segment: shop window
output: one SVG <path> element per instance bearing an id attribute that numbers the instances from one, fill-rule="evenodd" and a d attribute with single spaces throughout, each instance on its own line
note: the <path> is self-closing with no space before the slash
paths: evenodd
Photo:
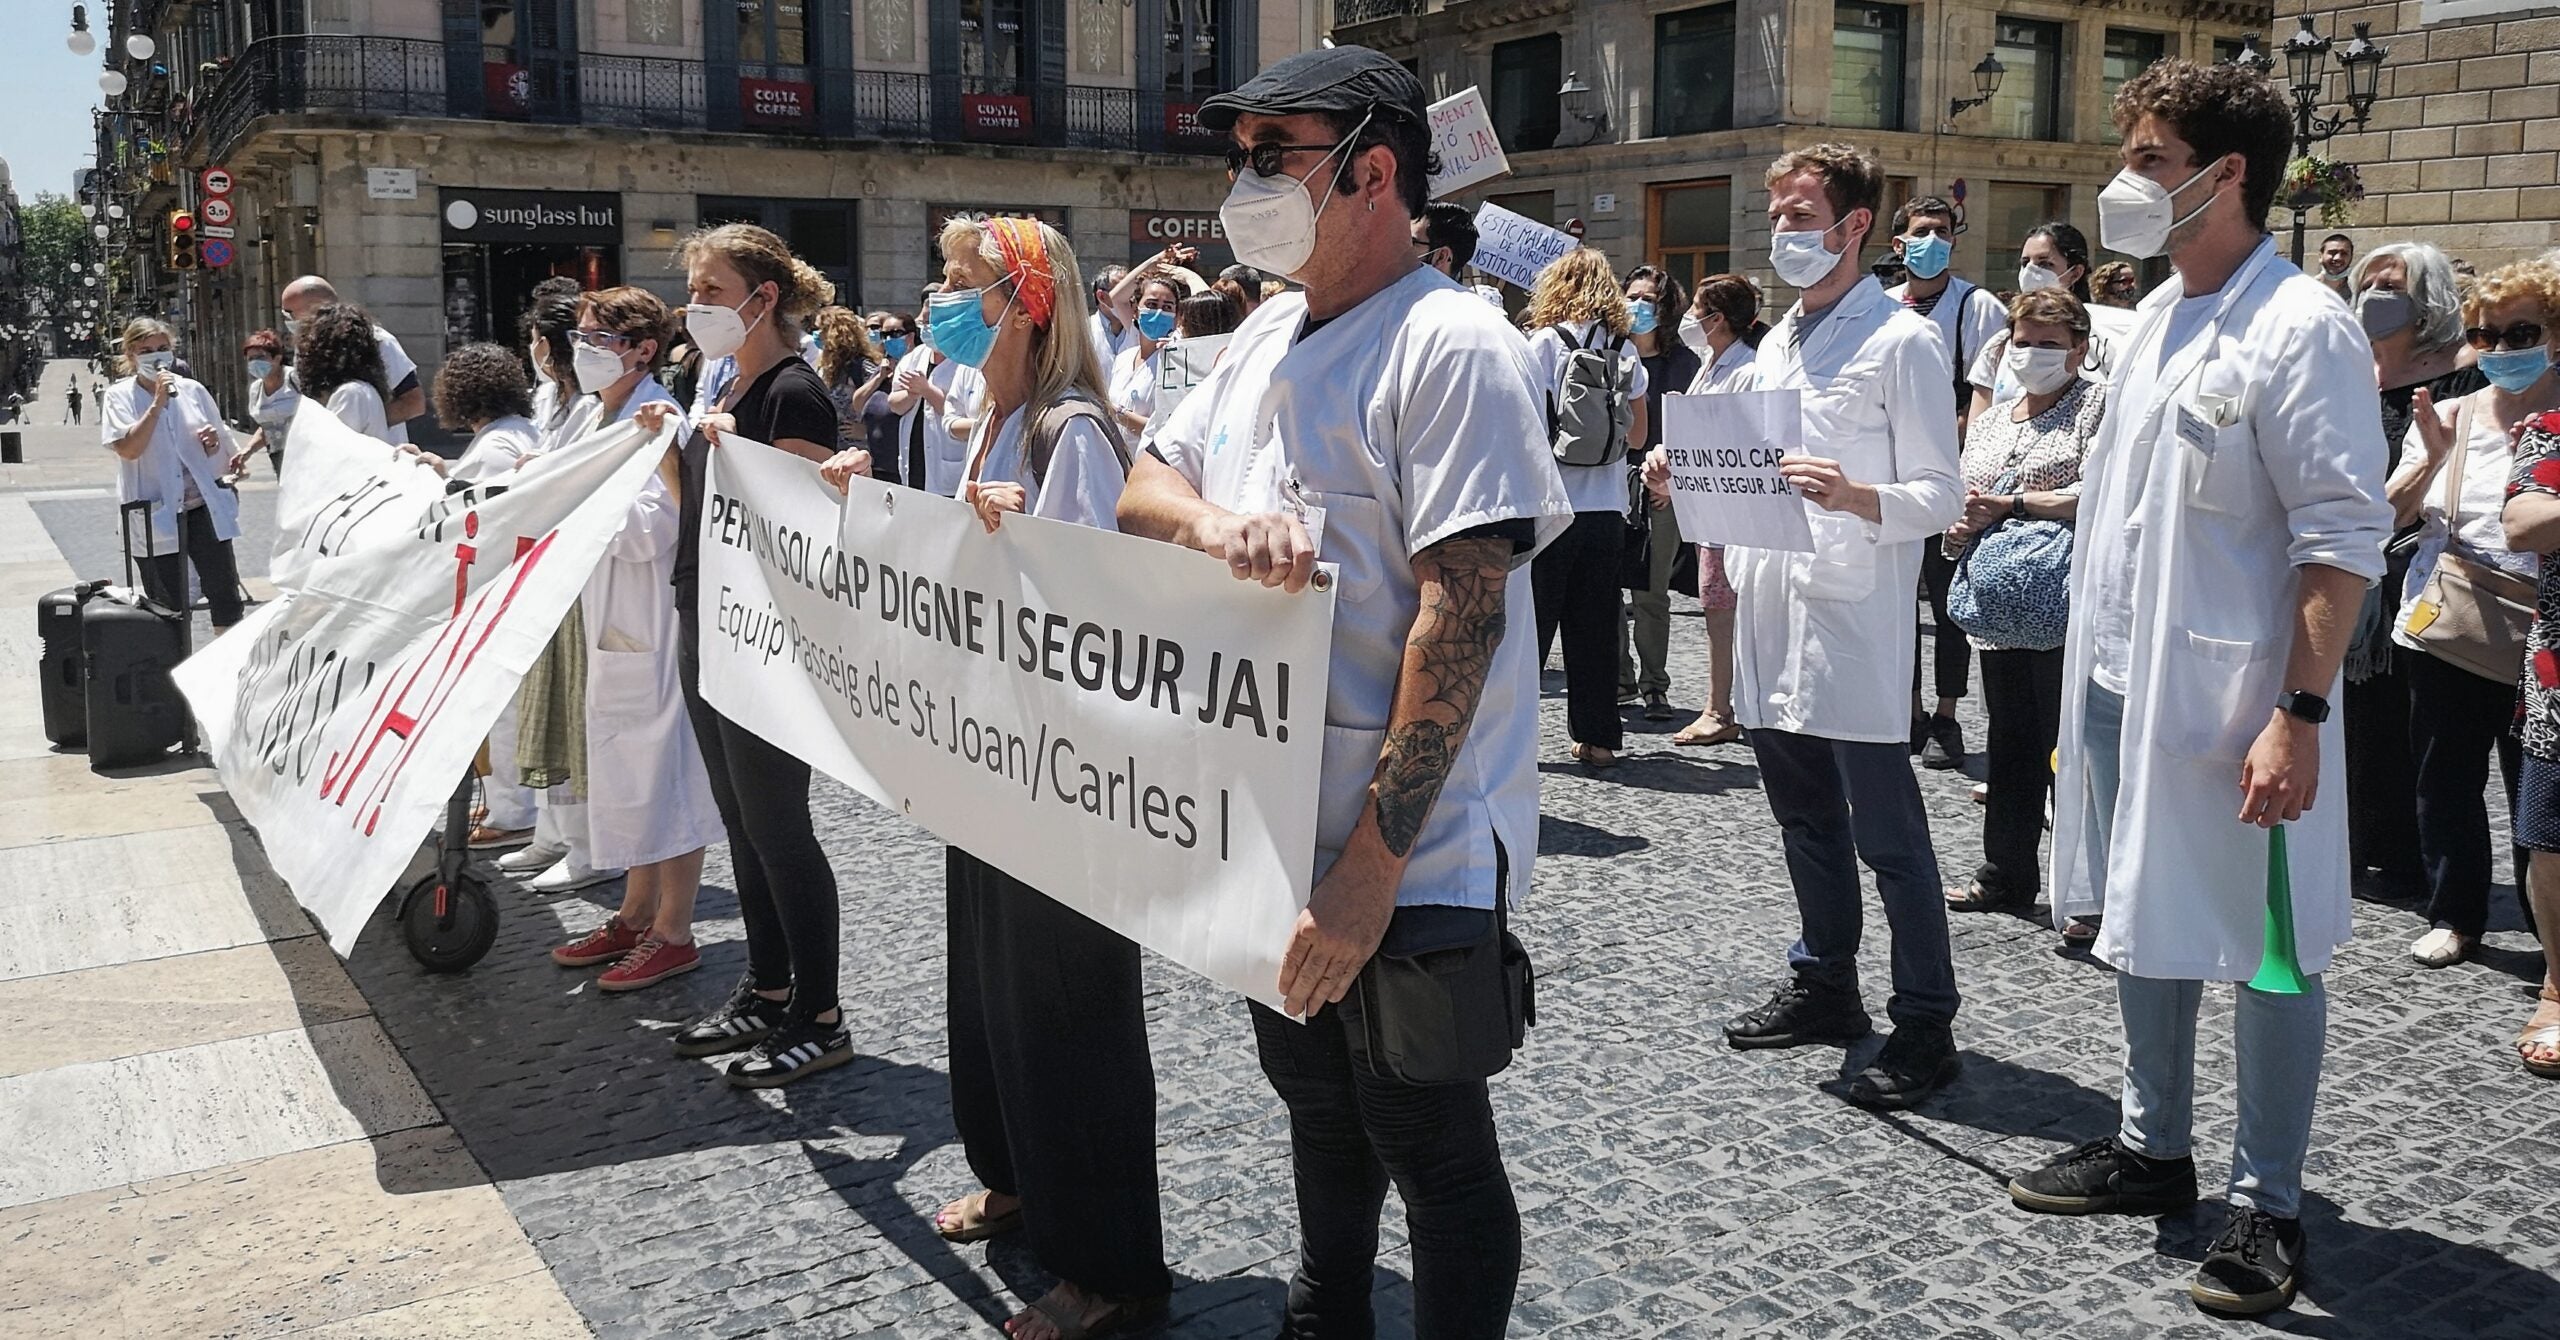
<path id="1" fill-rule="evenodd" d="M 1652 263 L 1668 271 L 1693 290 L 1701 279 L 1731 269 L 1732 185 L 1730 178 L 1657 185 L 1648 191 L 1647 228 L 1647 254 Z"/>
<path id="2" fill-rule="evenodd" d="M 809 23 L 806 0 L 733 0 L 737 11 L 739 60 L 742 64 L 766 66 L 801 66 L 808 63 Z"/>
<path id="3" fill-rule="evenodd" d="M 1830 120 L 1833 126 L 1885 130 L 1905 129 L 1905 75 L 1908 17 L 1905 6 L 1841 0 L 1835 5 Z"/>
<path id="4" fill-rule="evenodd" d="M 1220 76 L 1222 39 L 1227 25 L 1229 0 L 1165 0 L 1166 89 L 1169 101 L 1194 104 L 1225 88 Z"/>
<path id="5" fill-rule="evenodd" d="M 1025 87 L 1029 72 L 1027 48 L 1027 24 L 1025 0 L 960 0 L 961 71 L 971 90 L 990 93 L 1013 93 Z"/>
<path id="6" fill-rule="evenodd" d="M 1733 120 L 1736 7 L 1730 3 L 1657 15 L 1655 25 L 1653 135 L 1665 136 L 1731 129 Z"/>
<path id="7" fill-rule="evenodd" d="M 2110 28 L 2105 33 L 2103 81 L 2105 96 L 2111 106 L 2119 89 L 2134 76 L 2163 58 L 2166 53 L 2166 35 L 2156 32 Z"/>
<path id="8" fill-rule="evenodd" d="M 2003 17 L 1997 21 L 1994 53 L 2007 72 L 1989 104 L 1989 135 L 2050 141 L 2060 137 L 2061 81 L 2061 24 Z"/>
<path id="9" fill-rule="evenodd" d="M 1558 137 L 1561 122 L 1559 90 L 1562 84 L 1561 36 L 1552 34 L 1496 44 L 1491 53 L 1490 105 L 1497 136 L 1507 151 L 1529 151 L 1552 147 Z"/>

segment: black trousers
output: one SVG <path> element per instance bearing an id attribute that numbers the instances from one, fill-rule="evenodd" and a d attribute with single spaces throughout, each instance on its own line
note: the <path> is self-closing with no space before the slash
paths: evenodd
<path id="1" fill-rule="evenodd" d="M 1974 876 L 1986 889 L 2014 897 L 2031 897 L 2041 890 L 2042 865 L 2039 856 L 2045 800 L 2053 783 L 2051 757 L 2058 741 L 2064 671 L 2064 651 L 1983 650 L 1979 655 L 1987 721 L 1988 802 L 1983 833 L 1984 862 Z"/>
<path id="2" fill-rule="evenodd" d="M 2419 848 L 2430 900 L 2427 914 L 2431 922 L 2475 938 L 2485 931 L 2492 871 L 2491 840 L 2484 792 L 2491 752 L 2498 758 L 2512 814 L 2521 760 L 2520 742 L 2513 729 L 2517 687 L 2472 674 L 2425 653 L 2411 653 L 2402 658 L 2409 689 L 2409 741 L 2414 770 Z"/>
<path id="3" fill-rule="evenodd" d="M 1933 613 L 1932 651 L 1936 697 L 1956 700 L 1967 695 L 1970 649 L 1968 635 L 1948 616 L 1947 595 L 1958 561 L 1945 556 L 1935 540 L 1924 544 L 1920 591 Z M 1915 697 L 1921 692 L 1922 678 L 1919 658 L 1915 655 L 1912 680 Z"/>
<path id="4" fill-rule="evenodd" d="M 946 857 L 948 1019 L 953 1116 L 972 1170 L 988 1189 L 1021 1198 L 1028 1240 L 1042 1266 L 1063 1280 L 1112 1298 L 1151 1297 L 1168 1293 L 1156 1156 L 1156 1091 L 1145 1021 L 1139 950 L 1131 941 L 955 847 Z"/>
<path id="5" fill-rule="evenodd" d="M 1321 1008 L 1302 1025 L 1257 1002 L 1250 1006 L 1262 1068 L 1288 1109 L 1301 1238 L 1299 1266 L 1290 1284 L 1280 1340 L 1368 1340 L 1375 1332 L 1371 1297 L 1381 1211 L 1391 1182 L 1404 1202 L 1413 1259 L 1414 1340 L 1499 1340 L 1507 1331 L 1521 1258 L 1521 1223 L 1496 1136 L 1486 1082 L 1415 1086 L 1379 1076 L 1353 1060 L 1338 1006 Z"/>
<path id="6" fill-rule="evenodd" d="M 681 600 L 680 680 L 717 809 L 726 830 L 753 981 L 761 990 L 791 990 L 791 1012 L 806 1019 L 837 1009 L 840 907 L 833 871 L 813 831 L 809 802 L 810 766 L 718 713 L 702 698 L 699 686 L 698 624 L 688 600 Z"/>
<path id="7" fill-rule="evenodd" d="M 1542 657 L 1561 631 L 1568 706 L 1568 732 L 1573 741 L 1615 751 L 1623 747 L 1623 722 L 1617 710 L 1620 573 L 1627 523 L 1614 511 L 1578 512 L 1570 526 L 1533 560 L 1533 589 Z"/>
<path id="8" fill-rule="evenodd" d="M 2346 683 L 2342 699 L 2351 867 L 2412 879 L 2422 877 L 2410 725 L 2410 690 L 2405 665 L 2420 654 L 2394 648 L 2389 669 L 2366 680 Z"/>
<path id="9" fill-rule="evenodd" d="M 218 539 L 207 508 L 200 506 L 184 510 L 180 518 L 181 540 L 179 551 L 135 559 L 145 594 L 156 603 L 181 612 L 188 609 L 186 567 L 191 560 L 208 604 L 211 624 L 216 630 L 232 627 L 243 619 L 244 609 L 232 542 Z"/>

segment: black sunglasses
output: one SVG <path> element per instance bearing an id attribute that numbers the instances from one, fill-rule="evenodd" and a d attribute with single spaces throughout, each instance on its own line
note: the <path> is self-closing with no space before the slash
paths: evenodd
<path id="1" fill-rule="evenodd" d="M 1240 174 L 1249 163 L 1256 175 L 1267 177 L 1279 175 L 1283 172 L 1285 156 L 1293 152 L 1329 152 L 1342 147 L 1340 142 L 1326 144 L 1299 145 L 1295 144 L 1264 143 L 1245 148 L 1229 148 L 1226 153 L 1227 167 L 1231 177 Z"/>
<path id="2" fill-rule="evenodd" d="M 2466 329 L 2464 333 L 2467 341 L 2476 351 L 2487 352 L 2502 349 L 2509 351 L 2522 351 L 2539 345 L 2544 341 L 2545 329 L 2541 324 L 2530 322 L 2516 322 L 2504 328 L 2474 327 Z"/>

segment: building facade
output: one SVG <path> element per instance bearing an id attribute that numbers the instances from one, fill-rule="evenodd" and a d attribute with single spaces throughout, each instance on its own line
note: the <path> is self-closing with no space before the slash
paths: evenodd
<path id="1" fill-rule="evenodd" d="M 1963 209 L 1954 269 L 2007 288 L 2024 234 L 2042 221 L 2071 220 L 2095 238 L 2095 194 L 2118 168 L 2109 99 L 2124 80 L 2159 57 L 2226 58 L 2269 22 L 2269 6 L 2244 0 L 2122 0 L 2102 7 L 2042 0 L 1895 3 L 1855 0 L 1336 0 L 1336 38 L 1376 46 L 1412 64 L 1437 97 L 1473 86 L 1483 89 L 1514 173 L 1464 193 L 1579 233 L 1623 267 L 1644 260 L 1691 279 L 1725 270 L 1752 275 L 1783 299 L 1767 264 L 1765 166 L 1785 148 L 1840 138 L 1872 149 L 1888 172 L 1887 210 L 1914 195 L 1945 195 Z M 1951 111 L 1951 100 L 1977 96 L 1975 66 L 1994 56 L 2004 73 L 1987 102 Z"/>
<path id="2" fill-rule="evenodd" d="M 939 263 L 930 241 L 941 217 L 960 209 L 1035 212 L 1062 227 L 1089 268 L 1150 253 L 1175 237 L 1202 243 L 1205 261 L 1226 259 L 1215 212 L 1228 187 L 1216 142 L 1197 130 L 1197 103 L 1317 36 L 1298 0 L 247 0 L 126 0 L 107 51 L 121 53 L 128 30 L 154 35 L 154 57 L 120 62 L 132 82 L 100 119 L 104 188 L 133 209 L 127 302 L 180 317 L 216 370 L 249 330 L 277 324 L 276 293 L 295 274 L 319 273 L 369 309 L 429 369 L 456 343 L 489 337 L 513 344 L 527 291 L 546 275 L 571 274 L 590 286 L 630 282 L 682 301 L 676 244 L 697 226 L 746 219 L 775 229 L 857 306 L 910 308 Z M 198 226 L 198 256 L 222 242 L 226 265 L 171 266 L 170 216 L 183 208 Z M 206 169 L 227 172 L 231 191 L 214 204 Z"/>
<path id="3" fill-rule="evenodd" d="M 2321 32 L 2343 40 L 2358 22 L 2387 49 L 2375 105 L 2365 130 L 2341 134 L 2318 151 L 2357 166 L 2367 194 L 2348 226 L 2330 230 L 2313 219 L 2313 236 L 2343 230 L 2364 250 L 2379 243 L 2413 238 L 2432 242 L 2482 270 L 2560 246 L 2560 6 L 2507 0 L 2419 0 L 2348 7 L 2278 0 L 2279 40 L 2308 12 Z"/>

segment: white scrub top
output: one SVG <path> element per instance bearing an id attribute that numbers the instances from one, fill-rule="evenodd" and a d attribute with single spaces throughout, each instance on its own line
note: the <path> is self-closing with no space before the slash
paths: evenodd
<path id="1" fill-rule="evenodd" d="M 1045 484 L 1033 478 L 1022 449 L 1027 414 L 1019 410 L 1008 415 L 991 442 L 987 423 L 979 422 L 971 443 L 975 478 L 985 482 L 1018 483 L 1026 493 L 1025 511 L 1032 515 L 1116 532 L 1116 509 L 1126 482 L 1125 472 L 1101 427 L 1082 415 L 1068 422 L 1054 448 L 1047 467 Z"/>
<path id="2" fill-rule="evenodd" d="M 1632 498 L 1628 462 L 1624 459 L 1601 466 L 1557 466 L 1575 512 L 1628 512 Z M 1542 410 L 1557 404 L 1566 345 L 1554 329 L 1548 327 L 1530 334 L 1527 341 L 1533 389 L 1543 394 Z M 1649 375 L 1629 342 L 1622 351 L 1623 360 L 1632 365 L 1630 407 L 1643 401 L 1649 390 Z M 1606 343 L 1610 338 L 1596 322 L 1587 322 L 1574 329 L 1575 340 L 1583 348 Z"/>
<path id="3" fill-rule="evenodd" d="M 503 482 L 523 461 L 540 453 L 540 437 L 532 423 L 523 416 L 510 415 L 491 421 L 476 433 L 463 454 L 448 469 L 447 478 L 468 483 Z"/>
<path id="4" fill-rule="evenodd" d="M 119 502 L 149 501 L 154 553 L 176 552 L 180 512 L 190 493 L 200 496 L 218 539 L 228 541 L 238 537 L 238 495 L 217 483 L 232 454 L 226 433 L 223 446 L 208 454 L 199 440 L 199 429 L 210 426 L 221 432 L 221 411 L 208 390 L 191 379 L 179 378 L 157 420 L 149 448 L 138 458 L 119 461 L 118 494 Z M 98 397 L 101 444 L 110 446 L 139 423 L 151 404 L 151 392 L 130 375 L 111 383 Z"/>
<path id="5" fill-rule="evenodd" d="M 1339 568 L 1313 877 L 1336 860 L 1368 802 L 1420 597 L 1411 559 L 1441 541 L 1495 523 L 1529 519 L 1540 547 L 1570 525 L 1572 508 L 1546 442 L 1523 339 L 1497 312 L 1438 272 L 1420 268 L 1309 333 L 1303 292 L 1268 299 L 1239 329 L 1214 371 L 1157 428 L 1150 447 L 1215 505 L 1243 514 L 1320 507 L 1319 557 Z M 1529 565 L 1534 548 L 1519 553 L 1506 592 L 1506 625 L 1468 734 L 1407 864 L 1397 903 L 1494 907 L 1498 849 L 1509 860 L 1509 891 L 1516 900 L 1530 887 L 1538 830 L 1536 635 Z"/>
<path id="6" fill-rule="evenodd" d="M 973 417 L 984 381 L 980 371 L 938 355 L 931 347 L 920 345 L 901 356 L 896 377 L 921 370 L 931 385 L 943 394 L 949 412 L 935 409 L 930 401 L 919 396 L 916 406 L 900 417 L 896 431 L 902 475 L 919 447 L 924 457 L 924 476 L 907 482 L 939 496 L 955 497 L 966 466 L 969 442 L 949 430 L 950 421 Z"/>
<path id="7" fill-rule="evenodd" d="M 1153 417 L 1158 393 L 1160 356 L 1163 345 L 1158 346 L 1158 356 L 1145 355 L 1142 344 L 1134 343 L 1118 355 L 1111 366 L 1108 382 L 1113 408 L 1144 417 Z"/>
<path id="8" fill-rule="evenodd" d="M 384 370 L 385 388 L 396 388 L 417 373 L 416 365 L 394 335 L 377 325 L 372 329 Z M 405 422 L 399 425 L 387 425 L 381 433 L 360 429 L 395 445 L 402 445 L 410 441 Z"/>

